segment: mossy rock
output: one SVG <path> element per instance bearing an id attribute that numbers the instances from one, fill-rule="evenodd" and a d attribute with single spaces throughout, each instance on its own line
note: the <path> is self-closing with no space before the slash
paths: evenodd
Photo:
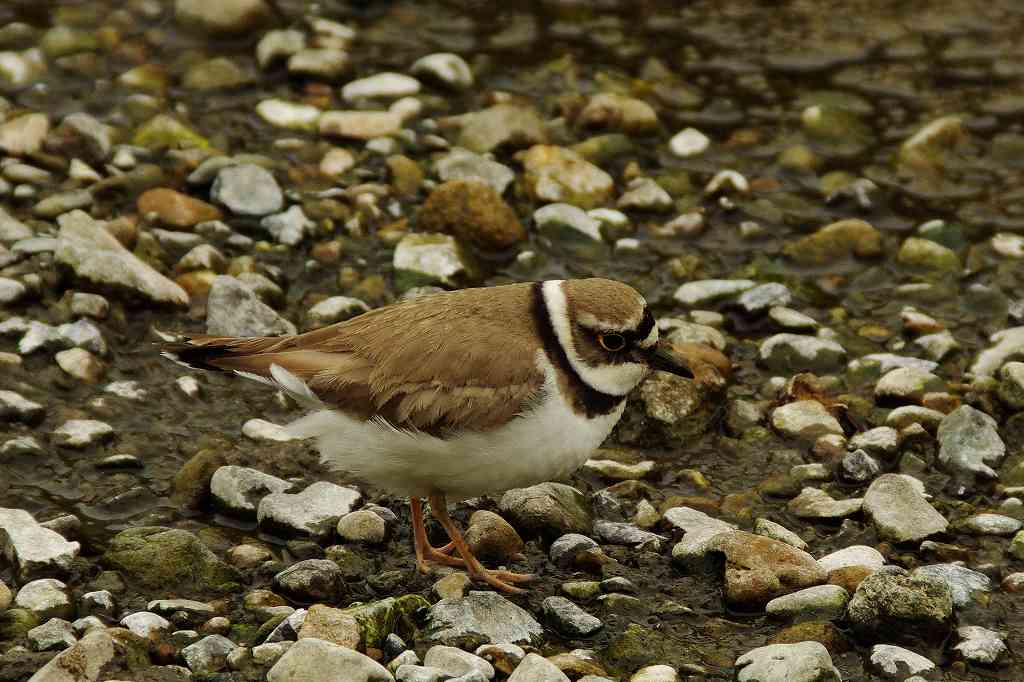
<path id="1" fill-rule="evenodd" d="M 636 670 L 644 666 L 664 662 L 670 658 L 676 658 L 672 655 L 678 650 L 678 644 L 656 631 L 636 623 L 631 623 L 620 636 L 613 638 L 608 646 L 599 656 L 606 665 L 609 670 Z"/>
<path id="2" fill-rule="evenodd" d="M 207 497 L 212 477 L 216 470 L 227 463 L 221 448 L 205 448 L 200 450 L 187 461 L 176 473 L 172 485 L 171 501 L 176 505 L 191 508 L 198 508 Z"/>
<path id="3" fill-rule="evenodd" d="M 959 256 L 952 250 L 936 242 L 924 238 L 910 237 L 905 240 L 897 256 L 898 262 L 906 266 L 930 271 L 938 273 L 955 272 L 961 268 Z"/>
<path id="4" fill-rule="evenodd" d="M 526 239 L 527 233 L 512 209 L 493 188 L 481 182 L 462 180 L 452 180 L 441 185 L 432 192 L 416 214 L 417 228 L 422 231 L 452 234 L 464 242 L 489 251 L 505 250 Z"/>
<path id="5" fill-rule="evenodd" d="M 113 538 L 103 558 L 106 565 L 120 571 L 128 580 L 148 589 L 157 589 L 185 594 L 225 593 L 237 588 L 241 577 L 237 571 L 220 560 L 193 534 L 184 530 L 161 527 L 141 527 L 123 531 Z"/>
<path id="6" fill-rule="evenodd" d="M 0 613 L 0 641 L 13 640 L 18 640 L 24 638 L 29 630 L 41 624 L 38 617 L 35 613 L 26 609 L 18 608 L 12 608 Z"/>
<path id="7" fill-rule="evenodd" d="M 882 251 L 882 237 L 880 232 L 866 221 L 855 219 L 847 219 L 826 225 L 815 232 L 785 246 L 783 253 L 801 265 L 824 265 L 852 255 L 864 258 L 880 256 Z"/>
<path id="8" fill-rule="evenodd" d="M 159 114 L 137 128 L 131 143 L 153 150 L 197 148 L 205 149 L 211 146 L 208 140 L 187 126 L 173 118 L 164 114 Z"/>

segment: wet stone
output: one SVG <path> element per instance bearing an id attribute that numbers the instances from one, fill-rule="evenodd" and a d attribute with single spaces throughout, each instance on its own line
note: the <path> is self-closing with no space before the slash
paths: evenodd
<path id="1" fill-rule="evenodd" d="M 1006 362 L 1024 356 L 1024 325 L 1000 331 L 990 335 L 989 340 L 992 345 L 979 353 L 970 368 L 970 372 L 979 376 L 994 376 Z"/>
<path id="2" fill-rule="evenodd" d="M 1000 514 L 988 513 L 983 513 L 969 516 L 958 524 L 960 528 L 974 535 L 1001 535 L 1006 536 L 1015 534 L 1024 524 L 1018 519 Z"/>
<path id="3" fill-rule="evenodd" d="M 326 538 L 333 532 L 340 518 L 351 511 L 361 499 L 360 493 L 354 489 L 340 486 L 327 482 L 317 482 L 298 493 L 274 493 L 263 498 L 258 505 L 258 521 L 261 527 L 270 530 L 277 528 L 296 533 L 310 535 L 316 538 Z"/>
<path id="4" fill-rule="evenodd" d="M 557 235 L 556 230 L 569 231 L 576 236 L 583 237 L 599 243 L 603 240 L 600 221 L 593 218 L 580 208 L 566 203 L 552 203 L 537 209 L 533 215 L 533 221 L 539 230 Z"/>
<path id="5" fill-rule="evenodd" d="M 508 682 L 568 682 L 569 678 L 551 662 L 535 653 L 529 653 L 522 661 L 508 678 Z"/>
<path id="6" fill-rule="evenodd" d="M 758 518 L 755 522 L 753 533 L 784 542 L 798 549 L 806 551 L 808 547 L 807 543 L 794 532 L 777 523 L 765 518 Z"/>
<path id="7" fill-rule="evenodd" d="M 757 282 L 741 279 L 739 280 L 702 280 L 686 283 L 677 288 L 673 296 L 676 301 L 685 305 L 693 307 L 701 306 L 719 299 L 730 298 L 755 287 Z"/>
<path id="8" fill-rule="evenodd" d="M 673 547 L 672 555 L 674 561 L 684 564 L 695 559 L 700 559 L 706 554 L 712 540 L 721 533 L 729 533 L 735 530 L 735 526 L 726 522 L 714 518 L 698 510 L 687 507 L 672 507 L 664 513 L 664 519 L 671 527 L 684 531 L 684 538 Z"/>
<path id="9" fill-rule="evenodd" d="M 497 593 L 473 591 L 461 598 L 441 600 L 431 607 L 427 620 L 424 637 L 427 642 L 462 647 L 475 647 L 484 644 L 534 644 L 540 642 L 543 635 L 543 628 L 529 613 Z"/>
<path id="10" fill-rule="evenodd" d="M 885 560 L 882 554 L 875 548 L 861 545 L 854 545 L 836 551 L 817 560 L 818 564 L 828 573 L 849 567 L 863 567 L 873 572 L 885 566 Z"/>
<path id="11" fill-rule="evenodd" d="M 837 419 L 828 412 L 824 405 L 814 400 L 803 400 L 784 405 L 775 409 L 771 416 L 772 426 L 781 434 L 788 437 L 812 441 L 824 435 L 843 435 L 843 430 Z"/>
<path id="12" fill-rule="evenodd" d="M 803 620 L 840 620 L 844 615 L 849 596 L 844 588 L 834 585 L 820 585 L 807 588 L 773 599 L 766 604 L 765 611 L 768 615 L 785 618 Z"/>
<path id="13" fill-rule="evenodd" d="M 70 542 L 58 533 L 42 526 L 26 511 L 17 509 L 0 509 L 0 546 L 5 557 L 14 564 L 19 576 L 23 580 L 42 574 L 57 572 L 69 569 L 72 561 L 79 554 L 80 546 L 78 542 Z"/>
<path id="14" fill-rule="evenodd" d="M 957 564 L 948 563 L 944 564 L 934 564 L 918 567 L 912 572 L 911 576 L 921 576 L 944 582 L 948 585 L 951 591 L 954 606 L 958 608 L 966 607 L 977 595 L 988 592 L 992 589 L 992 582 L 986 575 Z"/>
<path id="15" fill-rule="evenodd" d="M 587 536 L 575 533 L 568 533 L 557 538 L 551 545 L 549 549 L 549 555 L 551 562 L 558 566 L 567 566 L 571 565 L 579 553 L 588 550 L 597 549 L 599 546 L 597 542 Z"/>
<path id="16" fill-rule="evenodd" d="M 267 169 L 251 164 L 240 164 L 226 167 L 218 172 L 211 188 L 211 197 L 237 215 L 261 216 L 280 211 L 284 204 L 284 198 L 281 190 L 273 175 Z"/>
<path id="17" fill-rule="evenodd" d="M 330 137 L 349 138 L 366 141 L 395 135 L 401 130 L 402 118 L 397 114 L 390 111 L 328 111 L 320 116 L 318 127 L 320 135 Z"/>
<path id="18" fill-rule="evenodd" d="M 945 417 L 940 424 L 937 432 L 940 448 L 938 458 L 943 465 L 954 472 L 978 474 L 988 478 L 997 478 L 998 476 L 993 467 L 998 466 L 1006 452 L 1006 447 L 998 433 L 998 425 L 992 417 L 968 405 L 963 405 Z"/>
<path id="19" fill-rule="evenodd" d="M 502 513 L 518 531 L 530 536 L 540 535 L 549 538 L 556 538 L 566 533 L 588 533 L 592 525 L 591 511 L 585 497 L 577 489 L 564 484 L 549 482 L 529 487 L 510 490 L 503 495 L 499 503 L 499 507 Z"/>
<path id="20" fill-rule="evenodd" d="M 710 145 L 710 139 L 700 131 L 694 128 L 686 128 L 673 136 L 669 142 L 669 148 L 673 155 L 683 158 L 687 158 L 699 155 L 706 151 Z"/>
<path id="21" fill-rule="evenodd" d="M 329 560 L 313 559 L 298 562 L 274 576 L 275 585 L 284 592 L 297 598 L 309 601 L 324 601 L 334 604 L 341 594 L 343 582 L 343 575 L 335 563 Z"/>
<path id="22" fill-rule="evenodd" d="M 455 143 L 476 153 L 490 152 L 500 147 L 520 148 L 544 142 L 547 138 L 544 122 L 533 108 L 514 104 L 498 104 L 490 108 L 461 115 L 454 122 L 460 129 Z"/>
<path id="23" fill-rule="evenodd" d="M 267 682 L 321 682 L 329 680 L 341 680 L 338 673 L 343 670 L 346 682 L 390 682 L 394 679 L 385 668 L 371 658 L 352 649 L 313 638 L 306 638 L 295 643 L 280 657 L 267 674 Z"/>
<path id="24" fill-rule="evenodd" d="M 214 473 L 210 483 L 210 491 L 217 504 L 223 509 L 232 513 L 246 515 L 255 515 L 259 501 L 268 494 L 288 491 L 294 484 L 252 469 L 236 466 L 223 466 Z"/>
<path id="25" fill-rule="evenodd" d="M 500 563 L 507 563 L 522 551 L 524 545 L 523 541 L 512 525 L 498 514 L 485 510 L 477 510 L 472 514 L 465 535 L 465 539 L 474 555 L 485 561 L 494 561 Z"/>
<path id="26" fill-rule="evenodd" d="M 526 238 L 526 231 L 513 210 L 490 185 L 472 179 L 448 181 L 433 190 L 416 214 L 417 226 L 424 231 L 448 233 L 467 243 L 473 244 L 485 250 L 501 250 L 509 248 Z"/>
<path id="27" fill-rule="evenodd" d="M 387 531 L 387 525 L 382 517 L 370 510 L 359 510 L 348 513 L 340 518 L 337 525 L 337 532 L 342 541 L 346 542 L 376 544 L 383 542 Z"/>
<path id="28" fill-rule="evenodd" d="M 960 641 L 953 647 L 965 660 L 985 665 L 995 664 L 1009 653 L 1002 634 L 987 628 L 976 626 L 962 626 L 957 629 L 957 635 Z"/>
<path id="29" fill-rule="evenodd" d="M 116 652 L 113 637 L 104 630 L 97 630 L 88 633 L 74 645 L 59 654 L 42 668 L 33 676 L 36 682 L 94 681 L 100 679 L 100 672 L 115 658 Z M 68 670 L 78 670 L 79 674 L 74 677 L 69 677 Z"/>
<path id="30" fill-rule="evenodd" d="M 795 644 L 775 644 L 756 648 L 739 657 L 735 662 L 736 678 L 739 682 L 782 682 L 788 680 L 799 680 L 809 682 L 838 682 L 842 679 L 839 672 L 834 666 L 827 649 L 819 642 L 802 642 Z"/>
<path id="31" fill-rule="evenodd" d="M 11 422 L 22 422 L 30 425 L 39 422 L 45 414 L 44 406 L 26 398 L 20 394 L 13 391 L 0 390 L 0 421 Z"/>
<path id="32" fill-rule="evenodd" d="M 587 637 L 595 633 L 603 627 L 601 620 L 589 614 L 569 600 L 563 597 L 552 596 L 545 598 L 542 604 L 542 609 L 549 623 L 562 634 L 571 637 Z"/>
<path id="33" fill-rule="evenodd" d="M 212 634 L 182 649 L 181 654 L 192 673 L 201 674 L 212 673 L 227 668 L 227 657 L 238 647 L 232 641 L 221 635 Z"/>
<path id="34" fill-rule="evenodd" d="M 899 447 L 899 434 L 897 430 L 890 427 L 882 426 L 855 434 L 851 437 L 849 445 L 852 450 L 862 450 L 871 455 L 885 457 L 891 456 L 897 452 Z"/>
<path id="35" fill-rule="evenodd" d="M 515 178 L 515 174 L 509 167 L 483 156 L 461 148 L 456 148 L 436 161 L 434 167 L 440 179 L 444 181 L 459 180 L 477 181 L 489 185 L 497 194 L 502 195 Z"/>
<path id="36" fill-rule="evenodd" d="M 920 402 L 925 393 L 945 390 L 945 382 L 935 375 L 912 367 L 896 368 L 885 374 L 877 383 L 875 389 L 876 400 L 880 402 L 888 401 L 893 402 Z"/>
<path id="37" fill-rule="evenodd" d="M 763 314 L 771 308 L 789 305 L 792 300 L 792 295 L 788 287 L 780 283 L 771 282 L 756 286 L 743 292 L 736 298 L 735 305 L 746 314 L 751 315 Z"/>
<path id="38" fill-rule="evenodd" d="M 673 207 L 672 197 L 659 185 L 654 180 L 647 178 L 638 178 L 630 182 L 616 203 L 617 207 L 624 210 L 659 211 L 666 211 Z"/>
<path id="39" fill-rule="evenodd" d="M 823 372 L 833 370 L 839 367 L 845 358 L 846 352 L 844 348 L 834 341 L 810 336 L 782 333 L 770 337 L 761 344 L 759 351 L 760 360 L 769 370 L 781 372 L 795 372 L 802 371 Z"/>
<path id="40" fill-rule="evenodd" d="M 536 145 L 521 155 L 520 159 L 524 167 L 524 180 L 527 190 L 535 200 L 546 203 L 565 202 L 585 209 L 594 208 L 610 201 L 614 188 L 614 181 L 611 176 L 570 149 L 548 145 Z"/>
<path id="41" fill-rule="evenodd" d="M 307 313 L 310 322 L 317 326 L 324 326 L 346 320 L 368 311 L 370 307 L 360 299 L 343 296 L 334 296 L 323 300 L 311 307 Z"/>
<path id="42" fill-rule="evenodd" d="M 64 423 L 53 432 L 53 439 L 56 444 L 71 448 L 84 448 L 94 444 L 102 442 L 112 437 L 114 433 L 113 427 L 103 421 L 84 419 L 73 419 Z"/>
<path id="43" fill-rule="evenodd" d="M 464 59 L 457 54 L 449 53 L 433 53 L 417 59 L 411 66 L 410 71 L 414 74 L 454 90 L 464 90 L 470 88 L 474 82 L 474 77 L 471 69 Z"/>
<path id="44" fill-rule="evenodd" d="M 267 336 L 296 333 L 296 327 L 259 299 L 256 293 L 236 278 L 222 275 L 215 278 L 212 285 L 207 305 L 207 333 L 216 336 Z"/>
<path id="45" fill-rule="evenodd" d="M 283 212 L 267 216 L 261 219 L 260 225 L 279 243 L 291 246 L 297 245 L 316 228 L 316 223 L 307 217 L 300 206 L 293 206 Z"/>
<path id="46" fill-rule="evenodd" d="M 1006 405 L 1013 409 L 1024 410 L 1024 362 L 1010 362 L 1005 364 L 1000 372 L 1001 379 L 998 390 L 999 397 Z"/>
<path id="47" fill-rule="evenodd" d="M 929 659 L 915 652 L 898 646 L 886 644 L 878 644 L 871 648 L 870 663 L 872 669 L 883 678 L 890 679 L 904 680 L 909 675 L 927 674 L 936 669 L 935 664 Z"/>
<path id="48" fill-rule="evenodd" d="M 222 562 L 193 534 L 183 530 L 158 527 L 138 527 L 119 532 L 110 542 L 104 555 L 104 561 L 110 568 L 120 571 L 128 580 L 132 580 L 149 589 L 173 590 L 186 589 L 193 593 L 220 592 L 233 587 L 239 576 L 236 571 Z M 162 557 L 161 561 L 153 562 L 154 555 Z"/>
<path id="49" fill-rule="evenodd" d="M 341 94 L 346 101 L 355 102 L 364 99 L 394 99 L 414 95 L 419 93 L 421 86 L 418 80 L 407 75 L 393 72 L 382 72 L 367 77 L 351 81 L 342 87 Z"/>
<path id="50" fill-rule="evenodd" d="M 923 487 L 919 481 L 908 476 L 897 474 L 885 474 L 875 479 L 864 495 L 864 512 L 872 521 L 881 537 L 897 542 L 916 542 L 935 534 L 945 532 L 949 522 L 924 498 Z"/>
<path id="51" fill-rule="evenodd" d="M 824 582 L 826 575 L 809 554 L 777 540 L 740 531 L 732 531 L 714 536 L 706 543 L 706 551 L 725 555 L 725 597 L 730 603 L 748 606 L 762 604 L 780 595 Z"/>
<path id="52" fill-rule="evenodd" d="M 459 283 L 473 278 L 475 272 L 468 258 L 455 238 L 448 235 L 415 233 L 404 236 L 396 247 L 393 258 L 393 264 L 400 289 L 407 289 L 415 286 L 436 285 L 455 287 Z"/>
<path id="53" fill-rule="evenodd" d="M 787 502 L 787 509 L 800 518 L 825 519 L 836 519 L 848 517 L 860 511 L 863 505 L 863 499 L 857 498 L 842 500 L 836 500 L 822 490 L 812 487 L 804 487 L 798 496 Z"/>

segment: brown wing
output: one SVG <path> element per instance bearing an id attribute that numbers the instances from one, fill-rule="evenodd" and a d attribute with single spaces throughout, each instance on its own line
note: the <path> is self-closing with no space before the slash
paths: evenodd
<path id="1" fill-rule="evenodd" d="M 545 377 L 535 364 L 539 346 L 533 320 L 531 284 L 484 289 L 470 289 L 431 296 L 375 310 L 339 324 L 295 336 L 242 338 L 197 336 L 170 350 L 181 362 L 204 369 L 237 370 L 269 378 L 271 365 L 277 364 L 300 378 L 324 402 L 360 418 L 380 417 L 401 428 L 413 428 L 438 434 L 457 429 L 490 430 L 508 422 L 539 396 Z"/>

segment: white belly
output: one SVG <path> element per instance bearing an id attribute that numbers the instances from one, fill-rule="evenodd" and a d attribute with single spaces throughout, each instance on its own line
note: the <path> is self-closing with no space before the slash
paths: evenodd
<path id="1" fill-rule="evenodd" d="M 545 398 L 534 410 L 497 429 L 483 433 L 467 432 L 444 440 L 427 434 L 401 431 L 378 421 L 363 422 L 331 410 L 320 410 L 289 425 L 288 430 L 298 437 L 316 437 L 323 462 L 335 469 L 344 471 L 393 494 L 422 497 L 434 492 L 441 492 L 456 500 L 535 484 L 564 477 L 576 470 L 602 443 L 622 415 L 625 401 L 610 414 L 591 419 L 576 414 L 559 391 L 553 368 L 545 361 Z"/>

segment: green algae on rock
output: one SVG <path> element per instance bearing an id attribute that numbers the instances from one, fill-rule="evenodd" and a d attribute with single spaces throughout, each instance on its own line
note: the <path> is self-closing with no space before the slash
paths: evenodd
<path id="1" fill-rule="evenodd" d="M 126 578 L 148 589 L 172 590 L 187 594 L 226 593 L 237 589 L 241 576 L 237 571 L 220 560 L 193 534 L 184 530 L 161 527 L 139 527 L 122 531 L 112 539 L 102 558 L 105 564 L 124 573 Z"/>

